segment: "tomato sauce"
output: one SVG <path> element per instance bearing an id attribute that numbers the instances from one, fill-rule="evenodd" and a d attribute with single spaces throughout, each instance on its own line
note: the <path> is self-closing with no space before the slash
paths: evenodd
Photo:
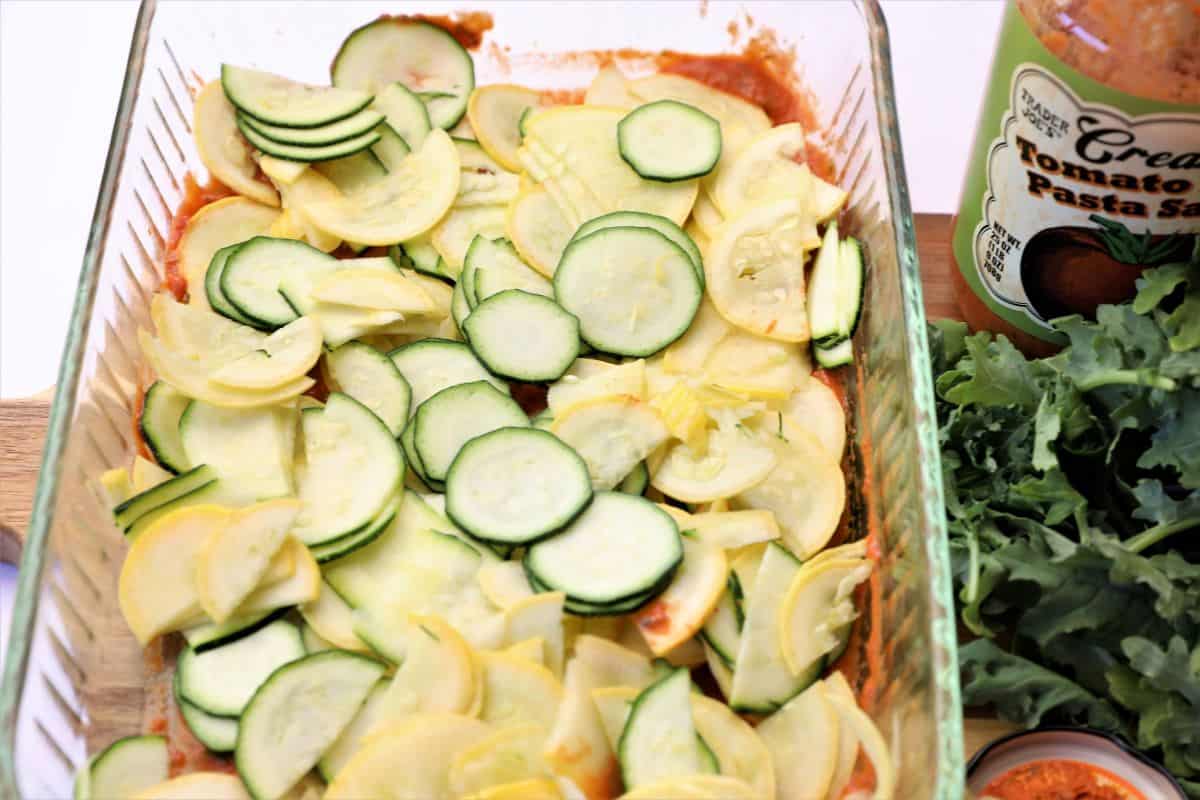
<path id="1" fill-rule="evenodd" d="M 634 618 L 638 627 L 652 634 L 662 634 L 670 630 L 671 622 L 671 606 L 660 598 L 636 613 Z"/>
<path id="2" fill-rule="evenodd" d="M 1145 796 L 1120 777 L 1098 766 L 1068 759 L 1046 759 L 1023 764 L 1004 773 L 990 782 L 984 790 L 983 796 L 997 800 L 1146 800 Z"/>
<path id="3" fill-rule="evenodd" d="M 180 268 L 178 246 L 188 222 L 205 205 L 235 194 L 235 192 L 214 178 L 204 185 L 198 184 L 192 174 L 188 173 L 184 177 L 184 195 L 172 218 L 166 247 L 162 256 L 163 288 L 174 296 L 176 300 L 183 302 L 187 296 L 187 281 Z"/>

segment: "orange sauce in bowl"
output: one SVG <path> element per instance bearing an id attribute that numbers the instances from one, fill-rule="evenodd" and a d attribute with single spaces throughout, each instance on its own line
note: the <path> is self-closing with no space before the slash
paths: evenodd
<path id="1" fill-rule="evenodd" d="M 983 791 L 982 797 L 991 800 L 1148 800 L 1145 796 L 1126 781 L 1106 769 L 1091 764 L 1068 759 L 1048 759 L 1035 761 L 1012 768 L 990 782 Z"/>

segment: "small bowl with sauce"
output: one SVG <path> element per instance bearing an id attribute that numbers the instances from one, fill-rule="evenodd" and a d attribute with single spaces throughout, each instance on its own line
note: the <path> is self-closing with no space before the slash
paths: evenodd
<path id="1" fill-rule="evenodd" d="M 1049 727 L 1015 733 L 993 741 L 975 754 L 967 764 L 967 782 L 970 795 L 978 800 L 1187 800 L 1187 795 L 1168 772 L 1114 736 L 1089 729 L 1073 727 Z"/>

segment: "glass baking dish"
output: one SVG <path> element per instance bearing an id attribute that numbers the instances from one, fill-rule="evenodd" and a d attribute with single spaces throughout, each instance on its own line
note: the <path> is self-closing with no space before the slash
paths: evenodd
<path id="1" fill-rule="evenodd" d="M 548 89 L 585 87 L 596 67 L 595 59 L 554 57 L 578 51 L 676 51 L 718 54 L 766 44 L 797 70 L 796 80 L 811 93 L 817 121 L 840 184 L 851 192 L 844 225 L 865 243 L 869 266 L 864 314 L 855 339 L 856 364 L 846 379 L 853 441 L 848 453 L 852 536 L 876 532 L 882 577 L 869 599 L 854 647 L 875 650 L 876 672 L 853 675 L 899 764 L 898 799 L 957 798 L 963 793 L 960 703 L 935 422 L 918 265 L 898 131 L 885 22 L 876 0 L 857 2 L 519 2 L 515 0 L 371 3 L 145 2 L 140 12 L 60 373 L 23 563 L 0 697 L 0 797 L 69 798 L 75 767 L 116 737 L 141 731 L 147 699 L 165 687 L 128 632 L 118 609 L 115 585 L 125 546 L 96 490 L 96 476 L 131 457 L 136 391 L 146 380 L 134 340 L 138 326 L 149 327 L 148 301 L 160 282 L 159 257 L 188 172 L 205 176 L 190 139 L 190 88 L 217 75 L 222 60 L 247 64 L 315 82 L 327 80 L 328 61 L 347 32 L 381 13 L 443 13 L 464 9 L 489 12 L 495 23 L 475 55 L 479 83 L 507 81 Z M 629 73 L 648 68 L 626 52 L 613 53 Z"/>

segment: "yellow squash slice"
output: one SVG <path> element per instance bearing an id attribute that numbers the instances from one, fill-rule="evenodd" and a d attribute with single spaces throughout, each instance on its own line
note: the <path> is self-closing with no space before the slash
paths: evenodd
<path id="1" fill-rule="evenodd" d="M 228 509 L 210 505 L 198 505 L 171 512 L 154 522 L 134 541 L 122 565 L 118 587 L 118 601 L 124 617 L 140 643 L 144 645 L 160 634 L 184 627 L 186 622 L 201 613 L 201 605 L 194 578 L 198 555 L 212 532 L 229 524 L 231 513 Z"/>
<path id="2" fill-rule="evenodd" d="M 833 559 L 801 566 L 784 599 L 778 619 L 780 641 L 784 657 L 793 674 L 799 675 L 814 662 L 836 648 L 841 641 L 840 632 L 859 615 L 853 599 L 853 590 L 870 576 L 872 564 L 867 560 Z"/>
<path id="3" fill-rule="evenodd" d="M 683 547 L 683 560 L 667 589 L 648 605 L 631 616 L 651 651 L 657 656 L 663 656 L 693 637 L 700 629 L 716 606 L 726 586 L 729 566 L 723 550 L 699 538 L 685 535 L 682 539 Z"/>
<path id="4" fill-rule="evenodd" d="M 545 743 L 545 761 L 553 767 L 556 774 L 566 777 L 590 800 L 605 800 L 614 796 L 621 784 L 616 760 L 605 730 L 604 724 L 592 699 L 591 693 L 596 687 L 596 678 L 586 662 L 574 657 L 567 667 L 563 699 L 552 729 Z"/>
<path id="5" fill-rule="evenodd" d="M 190 303 L 205 309 L 209 308 L 204 281 L 210 263 L 217 250 L 267 233 L 280 215 L 280 210 L 248 198 L 235 196 L 222 199 L 204 206 L 188 220 L 177 246 L 180 270 L 187 283 Z"/>
<path id="6" fill-rule="evenodd" d="M 806 199 L 811 192 L 811 171 L 797 159 L 802 160 L 806 149 L 805 132 L 800 123 L 789 123 L 772 128 L 758 136 L 724 165 L 712 183 L 712 198 L 725 218 L 737 216 L 753 205 L 759 205 L 786 198 Z"/>
<path id="7" fill-rule="evenodd" d="M 643 785 L 622 795 L 619 800 L 701 800 L 763 800 L 765 796 L 744 781 L 730 776 L 710 774 L 671 778 Z"/>
<path id="8" fill-rule="evenodd" d="M 582 634 L 575 641 L 575 659 L 588 665 L 595 687 L 627 687 L 639 692 L 652 683 L 655 676 L 649 658 L 602 636 Z"/>
<path id="9" fill-rule="evenodd" d="M 130 800 L 251 800 L 251 796 L 237 776 L 219 772 L 196 772 L 176 777 L 142 790 L 133 796 Z"/>
<path id="10" fill-rule="evenodd" d="M 250 408 L 274 405 L 296 397 L 309 389 L 315 382 L 310 378 L 301 378 L 267 391 L 234 390 L 221 386 L 210 379 L 210 373 L 202 370 L 184 356 L 167 348 L 162 342 L 143 330 L 138 333 L 139 344 L 150 366 L 159 377 L 183 394 L 216 406 L 235 408 Z"/>
<path id="11" fill-rule="evenodd" d="M 754 423 L 760 443 L 769 447 L 775 453 L 776 465 L 767 477 L 756 485 L 740 492 L 735 499 L 740 508 L 755 508 L 773 511 L 780 528 L 784 544 L 801 559 L 808 559 L 824 547 L 837 529 L 845 503 L 845 479 L 839 465 L 810 433 L 795 425 L 787 418 L 767 414 Z"/>
<path id="12" fill-rule="evenodd" d="M 498 561 L 493 563 L 482 565 L 477 574 L 477 579 L 484 596 L 495 606 L 506 611 L 513 609 L 520 603 L 535 596 L 521 565 L 515 561 Z M 510 641 L 517 640 L 510 636 Z"/>
<path id="13" fill-rule="evenodd" d="M 313 204 L 304 209 L 316 226 L 331 234 L 366 245 L 388 245 L 411 239 L 433 228 L 454 202 L 459 186 L 459 157 L 450 136 L 436 128 L 426 138 L 419 149 L 414 151 L 388 176 L 368 186 L 355 197 Z"/>
<path id="14" fill-rule="evenodd" d="M 703 456 L 698 455 L 683 443 L 677 443 L 669 448 L 661 464 L 652 473 L 651 484 L 668 496 L 691 503 L 708 502 L 735 495 L 753 487 L 765 479 L 775 468 L 778 460 L 772 448 L 740 428 L 727 430 L 709 429 L 708 443 Z"/>
<path id="15" fill-rule="evenodd" d="M 319 172 L 310 169 L 301 171 L 292 181 L 278 183 L 284 209 L 290 212 L 294 222 L 301 232 L 304 239 L 315 248 L 327 253 L 336 249 L 343 242 L 341 237 L 328 232 L 316 225 L 310 209 L 315 205 L 340 202 L 342 195 L 334 183 Z"/>
<path id="16" fill-rule="evenodd" d="M 456 278 L 462 269 L 467 250 L 477 234 L 490 240 L 504 237 L 506 218 L 505 206 L 500 205 L 485 205 L 461 208 L 454 207 L 437 224 L 432 230 L 431 243 L 440 256 L 450 274 Z"/>
<path id="17" fill-rule="evenodd" d="M 257 178 L 258 169 L 252 157 L 253 149 L 242 136 L 237 126 L 235 109 L 226 96 L 220 80 L 214 80 L 205 85 L 196 96 L 193 114 L 193 132 L 201 161 L 212 176 L 239 194 L 265 205 L 279 207 L 279 196 L 271 185 Z"/>
<path id="18" fill-rule="evenodd" d="M 691 698 L 693 717 L 697 732 L 701 736 L 717 758 L 721 773 L 745 781 L 763 798 L 772 798 L 776 796 L 775 777 L 771 754 L 761 739 L 752 727 L 723 703 L 702 695 L 694 693 Z"/>
<path id="19" fill-rule="evenodd" d="M 825 699 L 845 725 L 852 729 L 859 743 L 871 762 L 875 772 L 875 789 L 871 796 L 872 800 L 889 800 L 894 797 L 897 778 L 896 773 L 887 743 L 870 717 L 862 711 L 847 693 L 830 690 L 828 684 L 824 682 L 816 686 L 824 691 Z"/>
<path id="20" fill-rule="evenodd" d="M 539 778 L 494 786 L 469 796 L 463 800 L 563 800 L 564 796 L 557 783 L 549 778 Z"/>
<path id="21" fill-rule="evenodd" d="M 467 108 L 467 116 L 480 144 L 501 166 L 512 172 L 520 172 L 521 166 L 516 156 L 521 143 L 521 134 L 518 126 L 522 114 L 527 110 L 541 105 L 540 95 L 537 91 L 520 86 L 508 84 L 493 84 L 476 88 L 472 93 Z"/>
<path id="22" fill-rule="evenodd" d="M 416 800 L 453 798 L 449 783 L 450 767 L 458 753 L 485 738 L 491 730 L 488 725 L 474 718 L 450 714 L 415 714 L 388 730 L 386 734 L 371 739 L 339 772 L 326 791 L 325 800 Z"/>
<path id="23" fill-rule="evenodd" d="M 545 666 L 546 648 L 544 641 L 541 637 L 532 637 L 517 642 L 505 648 L 502 652 L 531 662 L 541 666 Z"/>
<path id="24" fill-rule="evenodd" d="M 497 163 L 478 142 L 462 139 L 454 140 L 460 159 L 460 182 L 454 205 L 460 208 L 485 205 L 505 205 L 515 198 L 519 191 L 520 179 L 518 175 Z"/>
<path id="25" fill-rule="evenodd" d="M 157 464 L 144 458 L 139 455 L 135 455 L 132 470 L 127 476 L 132 482 L 132 490 L 129 496 L 143 492 L 171 478 L 172 474 Z M 120 499 L 114 506 L 124 501 Z"/>
<path id="26" fill-rule="evenodd" d="M 805 252 L 812 247 L 811 241 L 815 236 L 815 226 L 798 199 L 785 199 L 753 207 L 721 228 L 713 240 L 709 255 L 704 264 L 709 294 L 717 310 L 730 322 L 754 334 L 784 341 L 799 342 L 808 340 L 810 335 L 806 304 L 804 269 Z"/>
<path id="27" fill-rule="evenodd" d="M 830 786 L 824 800 L 841 800 L 843 792 L 850 780 L 859 752 L 859 744 L 855 729 L 841 714 L 840 725 L 838 756 Z M 834 670 L 823 682 L 827 700 L 834 704 L 835 711 L 839 708 L 833 698 L 838 695 L 851 705 L 857 706 L 857 701 L 849 684 L 842 672 Z"/>
<path id="28" fill-rule="evenodd" d="M 508 654 L 493 652 L 480 652 L 478 656 L 482 669 L 483 683 L 483 704 L 479 717 L 484 721 L 499 726 L 534 722 L 547 732 L 553 724 L 563 695 L 562 686 L 550 670 Z"/>
<path id="29" fill-rule="evenodd" d="M 796 424 L 812 433 L 835 460 L 840 460 L 844 451 L 846 435 L 846 419 L 845 412 L 835 392 L 822 381 L 814 379 L 801 382 L 792 394 L 777 407 Z"/>
<path id="30" fill-rule="evenodd" d="M 506 610 L 506 633 L 508 642 L 517 642 L 532 637 L 542 638 L 545 648 L 543 663 L 557 677 L 561 678 L 563 673 L 564 651 L 563 621 L 564 617 L 563 607 L 565 595 L 559 592 L 544 592 L 519 601 Z"/>
<path id="31" fill-rule="evenodd" d="M 478 684 L 470 647 L 458 632 L 436 616 L 412 616 L 406 632 L 407 645 L 405 657 L 381 703 L 380 716 L 382 726 L 399 721 L 412 714 L 420 712 L 442 712 L 462 714 L 467 712 L 481 688 Z M 373 732 L 367 736 L 373 739 Z"/>
<path id="32" fill-rule="evenodd" d="M 398 271 L 385 272 L 375 269 L 349 268 L 334 271 L 313 287 L 310 296 L 324 303 L 395 312 L 405 315 L 432 314 L 435 309 L 433 301 L 419 283 Z"/>
<path id="33" fill-rule="evenodd" d="M 301 507 L 301 503 L 296 499 L 283 498 L 260 503 L 234 513 L 226 525 L 214 529 L 199 552 L 196 563 L 195 581 L 201 607 L 216 622 L 224 622 L 262 581 L 272 560 L 281 547 Z"/>
<path id="34" fill-rule="evenodd" d="M 306 623 L 320 636 L 335 647 L 356 652 L 368 652 L 369 648 L 363 643 L 353 631 L 354 623 L 353 609 L 327 584 L 322 582 L 317 598 L 310 602 L 299 606 L 298 610 Z"/>
<path id="35" fill-rule="evenodd" d="M 563 251 L 576 228 L 565 218 L 558 204 L 546 188 L 534 185 L 522 189 L 508 208 L 505 227 L 506 234 L 524 261 L 546 277 L 553 277 Z"/>
<path id="36" fill-rule="evenodd" d="M 303 162 L 290 161 L 264 154 L 259 157 L 259 166 L 268 177 L 277 183 L 289 185 L 295 183 L 308 168 L 310 164 Z"/>
<path id="37" fill-rule="evenodd" d="M 840 727 L 834 706 L 828 701 L 822 685 L 819 681 L 801 693 L 757 726 L 757 732 L 770 753 L 774 768 L 778 796 L 782 798 L 824 798 L 830 786 L 839 751 Z"/>
<path id="38" fill-rule="evenodd" d="M 319 567 L 307 547 L 293 537 L 288 537 L 275 559 L 290 559 L 294 566 L 292 574 L 284 580 L 262 585 L 253 591 L 235 611 L 234 615 L 239 615 L 271 611 L 281 608 L 308 603 L 318 598 L 321 588 L 321 575 Z"/>
<path id="39" fill-rule="evenodd" d="M 323 343 L 322 331 L 317 322 L 309 317 L 301 317 L 275 331 L 264 339 L 256 349 L 216 369 L 211 377 L 216 384 L 233 389 L 268 390 L 293 382 L 306 376 L 321 355 Z"/>
<path id="40" fill-rule="evenodd" d="M 449 785 L 454 797 L 462 798 L 495 786 L 549 776 L 549 770 L 542 756 L 542 746 L 546 738 L 546 731 L 537 724 L 523 724 L 504 727 L 457 753 L 450 764 L 448 778 Z"/>
<path id="41" fill-rule="evenodd" d="M 577 358 L 564 376 L 550 386 L 547 396 L 547 404 L 552 414 L 557 417 L 564 415 L 573 405 L 598 398 L 610 398 L 620 396 L 629 396 L 640 400 L 645 398 L 645 361 L 640 359 L 617 365 L 597 359 Z"/>
<path id="42" fill-rule="evenodd" d="M 628 80 L 617 66 L 609 65 L 599 70 L 586 91 L 584 101 L 586 105 L 611 107 L 615 108 L 630 109 L 642 104 L 642 100 L 631 93 Z"/>
<path id="43" fill-rule="evenodd" d="M 584 459 L 596 490 L 606 490 L 615 487 L 647 456 L 667 440 L 669 434 L 659 414 L 636 397 L 621 396 L 599 398 L 574 404 L 552 424 L 552 432 L 575 450 Z"/>
<path id="44" fill-rule="evenodd" d="M 732 550 L 780 538 L 780 530 L 773 513 L 768 510 L 750 509 L 738 511 L 711 511 L 692 515 L 683 528 L 693 530 L 700 539 L 723 549 Z"/>

